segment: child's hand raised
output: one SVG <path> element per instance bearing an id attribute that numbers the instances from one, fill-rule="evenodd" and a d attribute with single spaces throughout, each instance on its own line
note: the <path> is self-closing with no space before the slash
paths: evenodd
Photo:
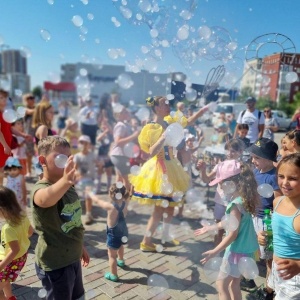
<path id="1" fill-rule="evenodd" d="M 75 164 L 73 160 L 74 157 L 72 156 L 70 156 L 67 161 L 66 165 L 64 169 L 64 172 L 63 177 L 67 183 L 68 182 L 70 185 L 74 185 L 76 182 L 76 171 Z"/>
<path id="2" fill-rule="evenodd" d="M 204 226 L 204 227 L 197 229 L 194 231 L 194 235 L 197 236 L 204 234 L 209 231 L 209 230 L 208 226 Z"/>

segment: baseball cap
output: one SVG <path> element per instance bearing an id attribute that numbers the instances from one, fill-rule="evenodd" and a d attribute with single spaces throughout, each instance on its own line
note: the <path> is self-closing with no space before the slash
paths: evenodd
<path id="1" fill-rule="evenodd" d="M 257 101 L 256 98 L 252 97 L 248 97 L 245 101 L 245 103 L 249 102 L 253 101 L 251 102 L 256 102 Z"/>
<path id="2" fill-rule="evenodd" d="M 217 184 L 224 180 L 234 176 L 240 174 L 241 170 L 240 167 L 240 163 L 235 160 L 226 160 L 223 162 L 219 163 L 216 172 L 216 178 L 208 184 L 210 185 L 208 186 L 212 186 Z"/>
<path id="3" fill-rule="evenodd" d="M 84 142 L 91 143 L 91 140 L 89 136 L 85 135 L 81 135 L 78 140 L 78 142 Z"/>
<path id="4" fill-rule="evenodd" d="M 248 148 L 246 150 L 247 152 L 252 153 L 262 158 L 275 162 L 277 161 L 277 157 L 278 145 L 273 141 L 267 138 L 261 138 L 257 140 L 256 140 L 254 144 L 253 144 Z"/>
<path id="5" fill-rule="evenodd" d="M 22 167 L 18 159 L 13 157 L 10 157 L 6 160 L 5 165 L 5 169 L 13 167 L 23 168 Z"/>

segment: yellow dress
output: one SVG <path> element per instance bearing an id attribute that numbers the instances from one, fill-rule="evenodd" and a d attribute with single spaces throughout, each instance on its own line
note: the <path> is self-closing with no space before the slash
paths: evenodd
<path id="1" fill-rule="evenodd" d="M 177 206 L 183 202 L 181 201 L 174 201 L 173 196 L 175 192 L 182 192 L 183 195 L 188 189 L 190 181 L 189 175 L 185 172 L 181 164 L 178 159 L 173 156 L 173 148 L 169 146 L 163 146 L 162 150 L 157 154 L 144 163 L 138 175 L 129 174 L 129 179 L 134 188 L 134 192 L 131 199 L 137 201 L 141 204 L 149 204 L 162 205 L 162 201 L 165 200 L 169 201 L 168 206 Z M 148 123 L 142 130 L 138 138 L 141 149 L 148 154 L 151 146 L 155 144 L 160 137 L 164 130 L 164 129 L 159 123 Z M 169 116 L 164 119 L 168 125 L 178 120 L 176 117 Z M 186 118 L 182 117 L 180 121 L 181 125 L 186 126 L 187 122 Z"/>

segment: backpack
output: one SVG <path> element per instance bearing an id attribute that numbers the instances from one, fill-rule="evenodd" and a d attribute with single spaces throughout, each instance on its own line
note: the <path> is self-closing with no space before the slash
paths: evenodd
<path id="1" fill-rule="evenodd" d="M 258 120 L 260 120 L 262 112 L 259 110 L 258 113 Z M 243 112 L 242 110 L 241 119 L 243 117 L 246 111 L 245 109 Z"/>

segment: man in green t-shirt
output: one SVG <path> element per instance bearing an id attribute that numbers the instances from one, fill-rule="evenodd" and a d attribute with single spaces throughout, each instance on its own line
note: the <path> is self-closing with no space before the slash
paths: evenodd
<path id="1" fill-rule="evenodd" d="M 89 256 L 83 246 L 83 237 L 84 229 L 81 222 L 81 205 L 77 194 L 74 188 L 75 178 L 75 165 L 73 161 L 73 156 L 70 156 L 70 145 L 65 139 L 58 136 L 48 136 L 40 141 L 38 145 L 39 162 L 42 166 L 43 172 L 42 178 L 35 185 L 31 193 L 31 200 L 33 211 L 33 223 L 36 231 L 39 236 L 35 251 L 36 255 L 36 269 L 37 275 L 42 282 L 43 287 L 47 292 L 47 299 L 78 299 L 84 295 L 84 291 L 82 279 L 81 260 L 83 266 L 87 266 L 89 262 Z M 66 164 L 62 166 L 61 161 L 64 157 L 68 157 Z M 65 156 L 58 157 L 60 154 Z"/>

